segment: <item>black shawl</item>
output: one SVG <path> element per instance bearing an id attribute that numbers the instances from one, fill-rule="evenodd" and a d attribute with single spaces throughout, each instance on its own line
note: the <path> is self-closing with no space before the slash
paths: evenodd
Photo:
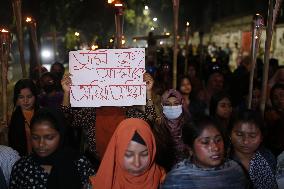
<path id="1" fill-rule="evenodd" d="M 19 155 L 21 156 L 28 155 L 27 146 L 26 136 L 25 127 L 25 120 L 24 116 L 20 107 L 18 106 L 13 113 L 11 119 L 9 126 L 8 136 L 9 146 L 18 151 Z"/>
<path id="2" fill-rule="evenodd" d="M 47 108 L 43 108 L 37 112 L 34 117 L 35 118 L 42 115 L 44 116 L 47 115 L 52 116 L 55 121 L 56 119 L 55 128 L 59 132 L 60 136 L 60 142 L 59 146 L 55 152 L 50 155 L 46 157 L 40 157 L 35 153 L 32 154 L 32 159 L 40 165 L 51 165 L 52 169 L 49 175 L 47 183 L 47 189 L 60 189 L 64 188 L 73 189 L 82 189 L 82 184 L 80 178 L 80 176 L 75 163 L 79 160 L 80 156 L 77 152 L 65 146 L 65 142 L 66 122 L 64 119 L 64 114 L 55 109 Z M 30 123 L 33 124 L 33 119 Z"/>

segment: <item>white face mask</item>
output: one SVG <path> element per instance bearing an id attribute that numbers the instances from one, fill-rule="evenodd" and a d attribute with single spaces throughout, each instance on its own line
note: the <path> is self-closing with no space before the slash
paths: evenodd
<path id="1" fill-rule="evenodd" d="M 182 114 L 182 105 L 177 105 L 179 106 L 163 106 L 163 113 L 169 120 L 176 119 Z"/>

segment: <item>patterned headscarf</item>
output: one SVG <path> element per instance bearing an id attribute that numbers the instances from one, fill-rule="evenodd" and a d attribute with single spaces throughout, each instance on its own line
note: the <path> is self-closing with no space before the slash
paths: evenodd
<path id="1" fill-rule="evenodd" d="M 167 119 L 167 118 L 163 113 L 163 119 L 162 123 L 166 125 L 166 126 L 170 132 L 173 140 L 174 141 L 175 149 L 177 153 L 176 161 L 179 161 L 183 159 L 184 158 L 184 154 L 185 148 L 184 144 L 182 140 L 182 126 L 184 118 L 184 107 L 183 109 L 183 113 L 177 119 L 171 120 Z M 168 89 L 162 96 L 162 106 L 167 101 L 169 97 L 176 97 L 179 103 L 179 104 L 184 106 L 184 101 L 182 96 L 177 90 L 173 89 Z"/>

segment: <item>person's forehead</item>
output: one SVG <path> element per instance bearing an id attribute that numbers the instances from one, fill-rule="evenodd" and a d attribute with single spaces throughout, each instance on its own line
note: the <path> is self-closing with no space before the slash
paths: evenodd
<path id="1" fill-rule="evenodd" d="M 177 97 L 173 96 L 171 96 L 167 98 L 167 101 L 177 101 L 178 100 Z"/>
<path id="2" fill-rule="evenodd" d="M 261 130 L 256 126 L 256 124 L 255 123 L 245 122 L 240 122 L 236 124 L 235 123 L 234 129 L 239 130 L 237 131 L 250 132 L 256 132 Z"/>
<path id="3" fill-rule="evenodd" d="M 203 138 L 212 137 L 221 136 L 221 134 L 218 130 L 217 128 L 212 125 L 208 125 L 207 127 L 203 129 L 198 138 Z"/>
<path id="4" fill-rule="evenodd" d="M 187 78 L 183 78 L 181 82 L 182 83 L 190 83 L 190 80 Z"/>
<path id="5" fill-rule="evenodd" d="M 32 90 L 31 92 L 30 88 L 24 88 L 20 90 L 20 94 L 32 94 Z"/>
<path id="6" fill-rule="evenodd" d="M 226 97 L 222 98 L 222 99 L 218 101 L 218 104 L 231 103 L 231 102 L 228 97 Z"/>

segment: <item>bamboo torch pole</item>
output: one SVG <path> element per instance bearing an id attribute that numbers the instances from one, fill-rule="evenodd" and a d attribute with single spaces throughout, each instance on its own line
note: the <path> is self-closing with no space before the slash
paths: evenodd
<path id="1" fill-rule="evenodd" d="M 178 32 L 178 23 L 179 5 L 179 0 L 172 0 L 173 4 L 174 23 L 174 32 L 173 39 L 174 37 L 173 44 L 174 42 L 173 51 L 173 88 L 176 89 L 177 85 L 177 64 L 178 46 L 178 38 L 177 40 Z"/>
<path id="2" fill-rule="evenodd" d="M 7 81 L 8 63 L 10 51 L 11 41 L 11 37 L 9 31 L 2 29 L 0 33 L 0 56 L 2 76 L 1 80 L 2 84 L 2 121 L 5 123 L 7 123 L 8 117 L 8 113 L 7 94 Z"/>
<path id="3" fill-rule="evenodd" d="M 41 75 L 41 66 L 39 52 L 39 48 L 38 44 L 37 35 L 36 28 L 37 30 L 36 22 L 33 18 L 29 17 L 28 18 L 27 16 L 26 21 L 29 25 L 30 29 L 31 37 L 35 53 L 36 63 L 36 65 L 39 69 L 38 68 L 39 72 L 39 79 Z"/>
<path id="4" fill-rule="evenodd" d="M 123 3 L 122 0 L 108 0 L 108 2 L 109 4 L 114 6 L 115 10 L 115 26 L 116 30 L 115 39 L 115 48 L 122 48 L 123 29 L 123 22 L 124 8 L 125 8 Z"/>
<path id="5" fill-rule="evenodd" d="M 259 48 L 261 36 L 262 30 L 264 27 L 264 22 L 262 17 L 260 14 L 256 14 L 253 19 L 252 26 L 252 34 L 251 53 L 251 63 L 252 65 L 250 74 L 249 93 L 248 105 L 248 109 L 251 109 L 252 98 L 253 88 L 254 75 L 256 64 L 257 55 Z"/>
<path id="6" fill-rule="evenodd" d="M 185 48 L 186 52 L 185 57 L 184 74 L 186 75 L 188 70 L 188 66 L 189 52 L 188 53 L 189 49 L 189 43 L 188 45 L 189 41 L 189 32 L 190 26 L 189 22 L 186 23 L 185 38 Z"/>
<path id="7" fill-rule="evenodd" d="M 266 35 L 265 48 L 264 61 L 263 80 L 262 87 L 261 102 L 260 107 L 262 114 L 263 115 L 264 115 L 266 102 L 267 95 L 267 91 L 268 87 L 267 88 L 268 77 L 269 65 L 270 51 L 272 38 L 274 26 L 275 26 L 276 18 L 278 14 L 282 0 L 276 0 L 275 6 L 273 9 L 274 0 L 269 0 L 268 16 L 267 21 Z"/>
<path id="8" fill-rule="evenodd" d="M 121 6 L 117 6 L 116 12 L 115 15 L 116 31 L 116 48 L 120 49 L 121 47 L 122 49 L 122 44 L 123 28 L 123 7 Z"/>
<path id="9" fill-rule="evenodd" d="M 25 78 L 27 77 L 27 73 L 25 64 L 24 53 L 24 47 L 23 34 L 22 21 L 21 4 L 21 0 L 12 0 L 12 3 L 14 15 L 16 21 L 17 33 L 18 44 L 20 56 L 20 62 L 22 70 L 22 74 L 23 78 Z"/>

